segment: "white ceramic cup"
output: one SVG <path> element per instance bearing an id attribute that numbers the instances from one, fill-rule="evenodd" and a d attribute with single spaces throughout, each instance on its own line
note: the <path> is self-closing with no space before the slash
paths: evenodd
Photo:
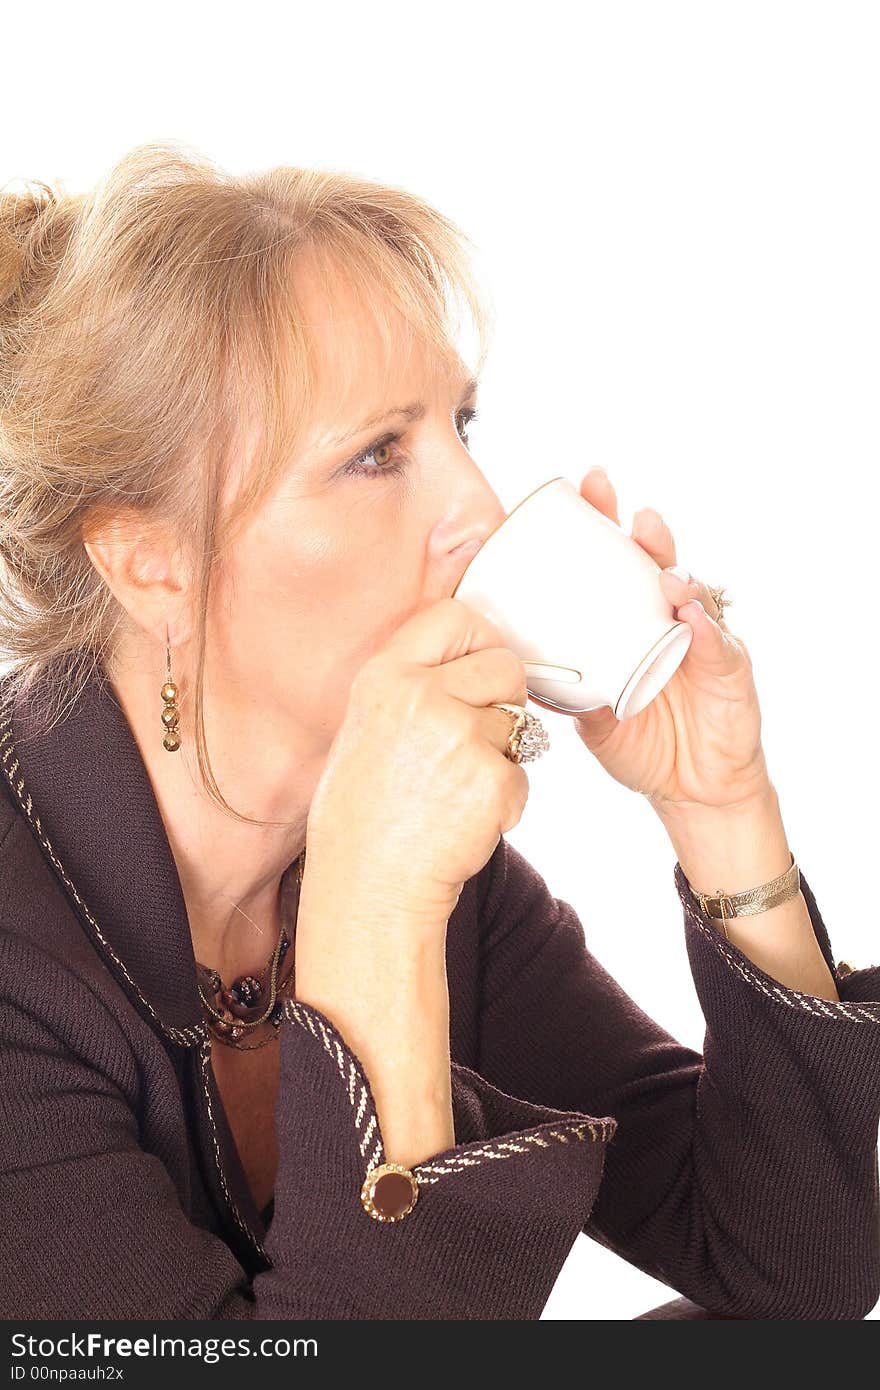
<path id="1" fill-rule="evenodd" d="M 675 618 L 675 609 L 664 596 L 657 577 L 661 568 L 630 535 L 586 500 L 567 477 L 556 477 L 542 484 L 516 505 L 484 542 L 459 581 L 453 595 L 487 617 L 502 631 L 506 644 L 525 662 L 528 692 L 562 713 L 579 714 L 608 705 L 620 721 L 637 715 L 665 686 L 685 656 L 693 636 L 690 626 Z"/>

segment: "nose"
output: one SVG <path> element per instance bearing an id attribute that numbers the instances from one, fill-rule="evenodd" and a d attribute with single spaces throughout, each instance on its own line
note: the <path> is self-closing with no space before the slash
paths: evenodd
<path id="1" fill-rule="evenodd" d="M 432 536 L 432 548 L 435 558 L 452 562 L 462 567 L 469 562 L 505 517 L 505 510 L 496 494 L 484 480 L 478 496 L 460 497 L 452 512 L 435 526 Z"/>
<path id="2" fill-rule="evenodd" d="M 493 508 L 488 512 L 482 511 L 477 519 L 471 521 L 467 528 L 468 533 L 462 540 L 453 540 L 452 544 L 441 545 L 441 551 L 435 551 L 453 588 L 457 586 L 469 564 L 488 538 L 504 518 L 505 514 L 504 509 L 499 504 L 498 508 Z M 464 526 L 459 526 L 456 535 L 460 535 Z"/>
<path id="3" fill-rule="evenodd" d="M 465 541 L 455 547 L 449 552 L 451 557 L 463 562 L 468 562 L 477 552 L 481 547 L 483 543 L 483 537 L 477 537 Z"/>

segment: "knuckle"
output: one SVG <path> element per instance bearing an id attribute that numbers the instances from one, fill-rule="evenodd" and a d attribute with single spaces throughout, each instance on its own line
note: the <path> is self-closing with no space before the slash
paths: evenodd
<path id="1" fill-rule="evenodd" d="M 511 765 L 514 774 L 513 781 L 513 794 L 520 803 L 523 808 L 529 797 L 530 787 L 528 776 L 522 765 L 516 764 Z"/>
<path id="2" fill-rule="evenodd" d="M 508 797 L 508 784 L 504 758 L 494 746 L 483 744 L 480 751 L 479 766 L 474 770 L 479 784 L 485 791 L 487 802 L 496 806 L 503 805 Z"/>
<path id="3" fill-rule="evenodd" d="M 383 650 L 375 653 L 364 661 L 351 682 L 352 688 L 363 689 L 369 689 L 382 683 L 387 679 L 389 659 Z"/>
<path id="4" fill-rule="evenodd" d="M 528 801 L 528 777 L 523 773 L 521 780 L 517 780 L 516 798 L 513 799 L 516 804 L 516 818 L 519 822 L 523 817 L 523 813 Z"/>
<path id="5" fill-rule="evenodd" d="M 505 803 L 507 828 L 517 824 L 522 817 L 527 803 L 529 790 L 527 777 L 518 766 L 513 768 L 519 774 L 507 784 Z"/>
<path id="6" fill-rule="evenodd" d="M 526 669 L 523 661 L 511 648 L 504 648 L 504 657 L 505 671 L 511 690 L 518 694 L 524 692 L 526 688 Z"/>
<path id="7" fill-rule="evenodd" d="M 443 727 L 446 738 L 446 745 L 449 750 L 474 750 L 478 748 L 480 740 L 479 711 L 471 706 L 455 700 L 448 700 L 444 706 L 443 719 Z"/>
<path id="8" fill-rule="evenodd" d="M 417 667 L 400 672 L 400 687 L 402 699 L 402 713 L 409 719 L 424 719 L 432 702 L 433 688 L 429 673 L 425 668 Z"/>
<path id="9" fill-rule="evenodd" d="M 349 704 L 359 710 L 362 716 L 375 713 L 390 704 L 395 690 L 395 669 L 391 658 L 382 653 L 374 655 L 363 664 L 351 682 L 349 693 Z"/>
<path id="10" fill-rule="evenodd" d="M 450 611 L 459 623 L 463 623 L 472 633 L 474 645 L 472 649 L 478 650 L 504 644 L 504 636 L 499 626 L 484 613 L 461 599 L 454 597 L 444 601 L 452 606 Z"/>

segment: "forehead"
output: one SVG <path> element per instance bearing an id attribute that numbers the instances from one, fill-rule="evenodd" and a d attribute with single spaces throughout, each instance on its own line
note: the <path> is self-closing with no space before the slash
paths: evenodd
<path id="1" fill-rule="evenodd" d="M 345 272 L 334 271 L 331 278 L 308 262 L 297 277 L 297 295 L 312 360 L 314 391 L 312 425 L 318 431 L 335 431 L 366 416 L 445 392 L 455 383 L 472 375 L 450 340 L 443 352 L 407 317 L 378 284 L 355 283 Z"/>

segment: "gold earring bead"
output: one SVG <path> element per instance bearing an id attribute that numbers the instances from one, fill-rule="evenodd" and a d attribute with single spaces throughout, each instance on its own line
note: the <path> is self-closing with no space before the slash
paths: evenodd
<path id="1" fill-rule="evenodd" d="M 175 682 L 169 677 L 161 688 L 161 695 L 164 705 L 161 715 L 161 719 L 165 732 L 163 739 L 163 746 L 168 752 L 176 751 L 180 748 L 181 740 L 178 729 L 179 723 L 179 713 L 175 704 L 178 694 L 178 688 Z M 170 674 L 170 649 L 166 649 L 166 659 L 167 669 Z"/>

